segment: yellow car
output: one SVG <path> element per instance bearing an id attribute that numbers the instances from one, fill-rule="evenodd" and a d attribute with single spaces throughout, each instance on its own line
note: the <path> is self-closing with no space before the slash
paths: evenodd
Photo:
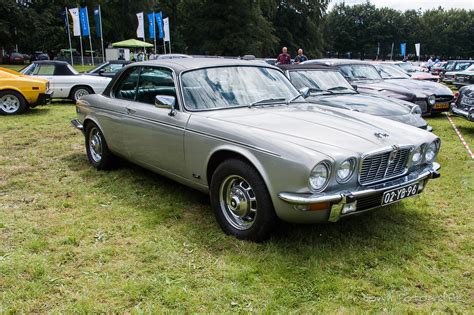
<path id="1" fill-rule="evenodd" d="M 52 91 L 50 88 L 48 80 L 40 78 L 24 75 L 12 70 L 0 67 L 0 115 L 7 115 L 20 114 L 26 111 L 31 107 L 48 104 L 52 97 Z"/>

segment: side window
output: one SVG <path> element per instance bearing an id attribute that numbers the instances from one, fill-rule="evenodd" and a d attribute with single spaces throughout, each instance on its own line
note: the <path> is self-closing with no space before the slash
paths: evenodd
<path id="1" fill-rule="evenodd" d="M 154 104 L 156 95 L 163 95 L 172 96 L 176 97 L 176 92 L 173 77 L 172 71 L 168 69 L 155 67 L 143 67 L 140 77 L 137 92 L 137 96 L 136 100 L 143 103 Z"/>
<path id="2" fill-rule="evenodd" d="M 136 90 L 141 67 L 134 67 L 122 76 L 115 89 L 114 95 L 116 98 L 130 100 L 135 100 L 136 94 Z"/>
<path id="3" fill-rule="evenodd" d="M 35 68 L 34 72 L 32 73 L 35 75 L 53 75 L 55 70 L 55 66 L 53 65 L 44 65 L 38 64 Z"/>

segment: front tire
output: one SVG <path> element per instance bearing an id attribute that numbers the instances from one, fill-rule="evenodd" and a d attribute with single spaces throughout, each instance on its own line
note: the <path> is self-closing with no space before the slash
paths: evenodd
<path id="1" fill-rule="evenodd" d="M 237 159 L 231 159 L 225 161 L 219 165 L 212 176 L 210 188 L 211 192 L 211 205 L 215 213 L 216 219 L 223 231 L 227 234 L 232 235 L 240 239 L 260 242 L 268 239 L 271 235 L 278 220 L 274 210 L 272 202 L 265 183 L 256 169 L 248 163 Z"/>
<path id="2" fill-rule="evenodd" d="M 86 86 L 75 86 L 71 91 L 71 99 L 75 102 L 81 98 L 81 97 L 92 94 L 94 93 L 91 88 L 90 88 Z"/>
<path id="3" fill-rule="evenodd" d="M 93 123 L 89 123 L 86 127 L 85 139 L 85 143 L 87 155 L 89 161 L 92 166 L 99 170 L 104 170 L 111 169 L 114 165 L 114 161 L 115 157 L 109 149 L 106 142 L 105 138 L 102 132 L 98 126 Z"/>
<path id="4" fill-rule="evenodd" d="M 12 115 L 24 113 L 28 108 L 27 102 L 21 94 L 15 91 L 0 91 L 0 114 L 5 115 Z"/>

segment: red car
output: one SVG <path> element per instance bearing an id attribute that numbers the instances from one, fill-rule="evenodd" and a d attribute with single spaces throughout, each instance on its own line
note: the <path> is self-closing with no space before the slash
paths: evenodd
<path id="1" fill-rule="evenodd" d="M 22 54 L 18 53 L 12 53 L 9 58 L 9 63 L 12 64 L 24 64 L 24 56 Z"/>

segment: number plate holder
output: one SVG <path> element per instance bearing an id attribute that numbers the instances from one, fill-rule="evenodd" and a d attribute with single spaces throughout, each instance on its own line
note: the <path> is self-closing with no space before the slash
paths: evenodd
<path id="1" fill-rule="evenodd" d="M 408 198 L 414 196 L 418 194 L 419 183 L 417 182 L 415 183 L 398 188 L 394 189 L 384 192 L 382 199 L 382 205 L 386 205 L 400 201 L 400 200 Z"/>

